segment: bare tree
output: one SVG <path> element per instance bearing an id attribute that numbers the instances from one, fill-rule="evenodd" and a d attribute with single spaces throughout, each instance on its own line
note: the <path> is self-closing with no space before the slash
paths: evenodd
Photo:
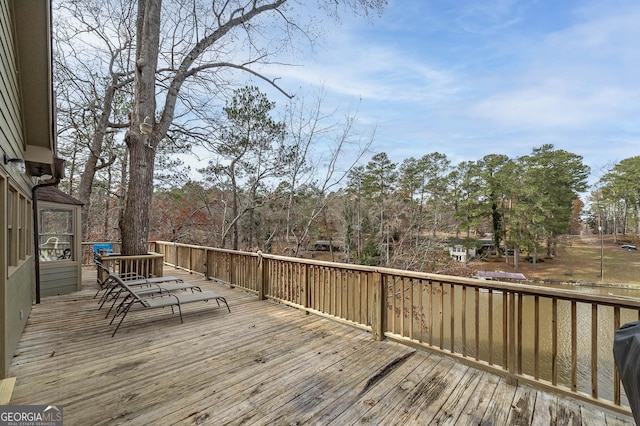
<path id="1" fill-rule="evenodd" d="M 81 2 L 60 2 L 56 5 L 54 72 L 59 110 L 63 125 L 59 127 L 59 138 L 63 144 L 69 142 L 83 146 L 86 154 L 79 171 L 81 177 L 77 189 L 77 196 L 83 203 L 82 216 L 83 238 L 87 240 L 89 233 L 92 187 L 97 172 L 112 166 L 117 157 L 113 149 L 115 132 L 128 126 L 128 120 L 122 109 L 118 110 L 125 98 L 120 93 L 132 84 L 134 26 L 135 10 L 129 1 L 115 0 L 85 0 Z M 72 152 L 77 153 L 78 149 L 73 147 Z M 75 167 L 71 172 L 72 179 L 75 172 Z"/>
<path id="2" fill-rule="evenodd" d="M 230 77 L 224 72 L 232 70 L 243 71 L 263 80 L 287 95 L 275 80 L 258 71 L 254 65 L 267 63 L 291 40 L 294 33 L 309 35 L 301 23 L 293 19 L 295 2 L 284 0 L 263 1 L 257 0 L 235 0 L 222 2 L 176 1 L 167 6 L 164 15 L 162 0 L 138 0 L 136 38 L 135 96 L 131 116 L 131 126 L 125 138 L 130 154 L 130 177 L 127 198 L 121 224 L 123 254 L 130 255 L 146 253 L 149 227 L 149 211 L 153 190 L 153 174 L 156 149 L 169 130 L 176 115 L 181 113 L 181 92 L 196 94 L 220 90 L 217 83 L 228 81 Z M 339 3 L 366 14 L 374 10 L 383 10 L 386 0 L 344 0 L 340 2 L 328 0 L 321 2 L 327 11 L 336 12 Z M 156 100 L 162 101 L 162 106 L 157 109 Z M 163 27 L 173 31 L 162 32 Z M 161 34 L 168 34 L 162 39 Z"/>
<path id="3" fill-rule="evenodd" d="M 292 237 L 295 242 L 294 255 L 298 255 L 302 246 L 308 239 L 311 228 L 334 198 L 340 185 L 345 182 L 350 172 L 360 161 L 362 157 L 369 149 L 375 137 L 375 129 L 368 135 L 360 135 L 357 123 L 357 111 L 345 115 L 342 120 L 335 120 L 336 110 L 328 113 L 323 111 L 323 92 L 308 106 L 303 99 L 294 100 L 289 113 L 289 136 L 294 141 L 291 145 L 295 147 L 292 160 L 288 164 L 286 175 L 288 194 L 287 201 L 286 242 Z M 293 208 L 294 201 L 301 190 L 307 190 L 311 195 L 309 210 L 307 214 L 301 215 Z"/>

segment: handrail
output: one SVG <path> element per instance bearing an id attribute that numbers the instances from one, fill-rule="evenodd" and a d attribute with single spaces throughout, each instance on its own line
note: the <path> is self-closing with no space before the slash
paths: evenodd
<path id="1" fill-rule="evenodd" d="M 442 353 L 468 365 L 507 377 L 510 381 L 525 383 L 543 390 L 559 393 L 628 415 L 632 415 L 612 355 L 614 333 L 622 323 L 640 319 L 640 299 L 625 296 L 588 294 L 565 289 L 492 281 L 383 268 L 287 257 L 269 254 L 244 252 L 160 241 L 149 243 L 152 251 L 164 254 L 167 264 L 256 293 L 259 297 L 272 299 L 370 331 L 375 339 L 388 338 L 401 343 Z"/>

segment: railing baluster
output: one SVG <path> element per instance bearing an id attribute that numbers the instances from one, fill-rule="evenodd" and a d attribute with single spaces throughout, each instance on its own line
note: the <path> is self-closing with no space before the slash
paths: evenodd
<path id="1" fill-rule="evenodd" d="M 407 334 L 405 332 L 406 328 L 406 323 L 405 319 L 406 315 L 405 297 L 404 293 L 405 289 L 404 283 L 405 285 L 404 278 L 393 277 L 394 281 L 400 287 L 397 291 L 397 295 L 399 304 L 399 314 L 400 324 L 399 335 L 404 336 Z"/>
<path id="2" fill-rule="evenodd" d="M 408 312 L 409 318 L 408 317 L 409 324 L 409 337 L 412 341 L 414 338 L 414 287 L 413 283 L 414 283 L 413 279 L 409 278 L 404 279 L 409 282 L 407 286 L 409 293 L 409 314 Z"/>
<path id="3" fill-rule="evenodd" d="M 424 340 L 424 330 L 426 325 L 424 319 L 425 321 L 424 310 L 424 288 L 425 288 L 423 280 L 416 280 L 417 284 L 417 288 L 419 292 L 418 303 L 418 308 L 417 319 L 419 327 L 419 341 L 421 344 Z"/>
<path id="4" fill-rule="evenodd" d="M 440 280 L 438 283 L 439 293 L 439 347 L 442 351 L 444 344 L 444 288 L 443 284 Z"/>
<path id="5" fill-rule="evenodd" d="M 523 370 L 522 364 L 523 350 L 523 311 L 523 295 L 514 295 L 517 300 L 517 370 L 518 374 L 522 374 Z"/>
<path id="6" fill-rule="evenodd" d="M 598 347 L 598 306 L 595 302 L 590 306 L 592 306 L 591 335 L 592 335 L 591 354 L 591 396 L 594 398 L 598 398 L 598 379 L 597 375 L 598 367 L 598 355 L 597 351 Z"/>
<path id="7" fill-rule="evenodd" d="M 466 286 L 463 285 L 461 290 L 462 292 L 462 299 L 461 322 L 462 357 L 467 357 L 467 348 L 466 329 L 467 325 L 466 320 Z"/>
<path id="8" fill-rule="evenodd" d="M 572 301 L 571 304 L 571 388 L 573 392 L 577 390 L 577 327 L 577 305 L 575 301 Z"/>
<path id="9" fill-rule="evenodd" d="M 455 354 L 455 289 L 453 285 L 449 285 L 450 304 L 449 308 L 450 324 L 450 352 Z"/>
<path id="10" fill-rule="evenodd" d="M 508 292 L 502 292 L 502 309 L 503 323 L 502 332 L 503 330 L 502 343 L 503 353 L 502 366 L 505 370 L 509 371 L 509 361 L 508 363 L 509 350 L 510 344 L 514 341 L 511 339 L 509 339 L 509 329 L 513 330 L 513 321 L 509 322 L 509 315 Z"/>
<path id="11" fill-rule="evenodd" d="M 391 333 L 396 333 L 396 328 L 397 306 L 396 297 L 395 280 L 392 276 L 387 276 L 387 281 L 385 288 L 389 293 L 388 295 L 391 299 L 391 308 L 390 329 Z"/>
<path id="12" fill-rule="evenodd" d="M 479 297 L 480 291 L 478 287 L 475 287 L 474 290 L 475 301 L 474 305 L 475 320 L 474 318 L 475 334 L 475 360 L 479 362 L 480 356 L 480 346 L 479 342 L 480 338 L 480 307 L 479 309 L 480 303 L 480 299 Z"/>
<path id="13" fill-rule="evenodd" d="M 433 284 L 431 278 L 428 281 L 428 322 L 429 342 L 429 346 L 433 346 Z"/>
<path id="14" fill-rule="evenodd" d="M 537 381 L 540 376 L 540 361 L 539 363 L 540 345 L 539 343 L 540 339 L 540 302 L 539 297 L 537 294 L 534 298 L 534 377 Z"/>
<path id="15" fill-rule="evenodd" d="M 557 298 L 553 298 L 552 301 L 552 367 L 552 385 L 557 387 L 557 374 L 558 352 L 558 323 L 557 321 L 558 317 Z"/>

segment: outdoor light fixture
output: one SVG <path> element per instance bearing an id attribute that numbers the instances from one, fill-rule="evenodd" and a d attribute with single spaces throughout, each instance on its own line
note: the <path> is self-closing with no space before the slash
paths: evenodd
<path id="1" fill-rule="evenodd" d="M 149 134 L 152 132 L 153 128 L 152 126 L 150 117 L 147 116 L 141 124 L 140 122 L 140 132 L 143 134 Z"/>
<path id="2" fill-rule="evenodd" d="M 23 159 L 19 158 L 10 158 L 5 152 L 4 154 L 4 163 L 5 165 L 9 165 L 16 173 L 25 174 L 26 172 L 25 162 Z"/>

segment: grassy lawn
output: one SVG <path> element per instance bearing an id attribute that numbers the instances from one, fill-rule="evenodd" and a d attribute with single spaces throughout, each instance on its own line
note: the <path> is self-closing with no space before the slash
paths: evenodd
<path id="1" fill-rule="evenodd" d="M 558 248 L 557 256 L 552 259 L 544 259 L 543 263 L 537 264 L 534 271 L 532 264 L 522 259 L 518 272 L 522 273 L 529 278 L 536 278 L 542 280 L 551 281 L 595 283 L 634 285 L 640 286 L 640 251 L 627 251 L 620 248 L 621 244 L 631 242 L 627 240 L 614 243 L 611 236 L 605 236 L 603 243 L 604 254 L 603 261 L 604 280 L 601 280 L 601 241 L 597 236 L 585 237 L 572 236 L 567 238 Z M 477 268 L 483 270 L 500 270 L 508 272 L 514 272 L 512 258 L 508 266 L 503 258 L 477 264 Z"/>

